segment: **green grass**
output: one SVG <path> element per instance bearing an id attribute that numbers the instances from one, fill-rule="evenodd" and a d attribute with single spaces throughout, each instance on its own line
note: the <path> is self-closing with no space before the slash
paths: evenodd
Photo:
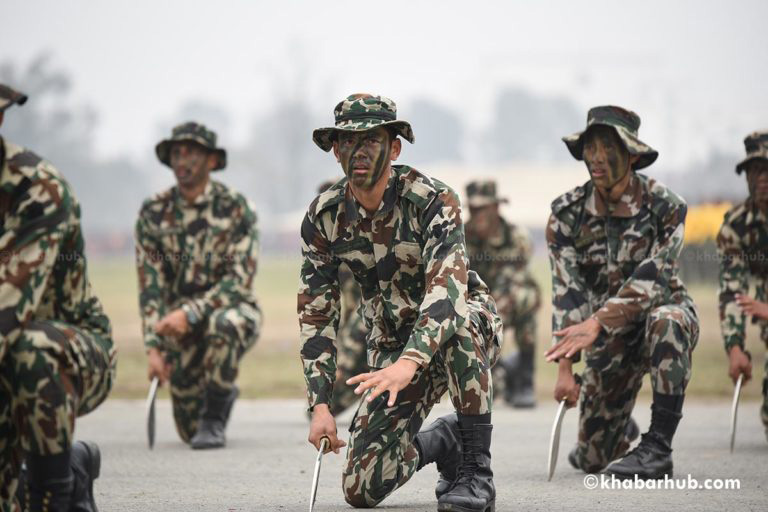
<path id="1" fill-rule="evenodd" d="M 304 397 L 305 393 L 299 355 L 299 330 L 296 315 L 299 259 L 266 258 L 261 261 L 257 281 L 257 289 L 265 320 L 260 341 L 243 359 L 238 382 L 243 396 L 253 398 L 278 397 Z M 137 398 L 145 395 L 148 386 L 145 355 L 141 338 L 141 323 L 138 315 L 136 275 L 132 259 L 90 262 L 89 272 L 94 289 L 112 320 L 114 336 L 119 351 L 117 380 L 112 396 Z M 729 397 L 733 387 L 727 376 L 727 361 L 720 336 L 716 297 L 716 283 L 693 285 L 690 289 L 699 309 L 701 321 L 701 336 L 694 354 L 693 378 L 689 386 L 688 395 L 702 397 Z M 544 305 L 538 315 L 539 324 L 536 385 L 540 399 L 548 399 L 554 387 L 556 367 L 543 361 L 541 355 L 550 342 L 550 283 L 548 263 L 542 258 L 534 261 L 533 270 L 544 292 Z M 755 360 L 754 380 L 744 388 L 744 396 L 754 398 L 759 396 L 765 350 L 754 327 L 749 328 L 747 345 Z M 649 394 L 649 385 L 645 385 L 643 392 Z M 503 351 L 513 349 L 508 342 Z"/>

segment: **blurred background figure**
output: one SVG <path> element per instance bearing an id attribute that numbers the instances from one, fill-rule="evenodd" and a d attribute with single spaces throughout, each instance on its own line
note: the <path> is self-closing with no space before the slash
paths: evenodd
<path id="1" fill-rule="evenodd" d="M 720 285 L 719 296 L 721 329 L 725 348 L 729 358 L 729 375 L 734 384 L 742 373 L 746 382 L 752 378 L 752 361 L 745 349 L 746 340 L 745 321 L 746 316 L 759 327 L 761 340 L 768 345 L 768 131 L 751 133 L 744 141 L 747 155 L 736 167 L 736 174 L 745 173 L 749 194 L 746 200 L 736 205 L 726 213 L 717 238 L 717 243 L 720 266 Z M 764 376 L 762 384 L 763 401 L 761 415 L 768 441 L 768 359 L 766 359 Z M 755 288 L 753 296 L 749 293 L 752 282 Z"/>
<path id="2" fill-rule="evenodd" d="M 532 252 L 532 244 L 525 229 L 509 222 L 499 214 L 499 204 L 508 201 L 497 197 L 496 183 L 492 180 L 471 181 L 466 187 L 467 203 L 470 213 L 470 218 L 465 226 L 467 249 L 471 269 L 476 271 L 489 288 L 496 302 L 506 333 L 513 332 L 517 351 L 500 360 L 494 372 L 494 389 L 503 391 L 504 400 L 513 407 L 526 408 L 535 406 L 534 378 L 536 337 L 536 314 L 541 303 L 540 290 L 528 267 Z M 503 388 L 498 384 L 503 380 Z"/>

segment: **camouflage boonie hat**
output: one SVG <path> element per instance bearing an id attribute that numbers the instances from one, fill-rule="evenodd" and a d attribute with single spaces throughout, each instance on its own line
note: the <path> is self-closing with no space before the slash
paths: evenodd
<path id="1" fill-rule="evenodd" d="M 397 108 L 394 101 L 383 96 L 375 96 L 368 94 L 353 94 L 338 103 L 334 110 L 335 126 L 316 129 L 313 133 L 313 140 L 323 151 L 331 151 L 336 134 L 340 131 L 358 132 L 365 131 L 382 126 L 392 127 L 398 134 L 410 143 L 414 142 L 413 130 L 408 122 L 396 119 Z"/>
<path id="2" fill-rule="evenodd" d="M 506 198 L 497 198 L 496 182 L 492 180 L 478 180 L 467 183 L 466 190 L 469 208 L 478 208 L 490 205 L 504 203 L 508 202 Z"/>
<path id="3" fill-rule="evenodd" d="M 764 131 L 760 132 L 753 132 L 744 139 L 744 143 L 747 155 L 745 159 L 740 162 L 736 167 L 736 173 L 739 174 L 746 169 L 746 166 L 751 160 L 760 158 L 768 160 L 768 131 Z"/>
<path id="4" fill-rule="evenodd" d="M 592 126 L 599 125 L 609 126 L 614 128 L 630 154 L 640 157 L 632 166 L 636 171 L 650 165 L 658 158 L 658 152 L 643 142 L 638 137 L 638 130 L 641 124 L 640 117 L 634 112 L 615 106 L 598 106 L 590 109 L 588 113 L 587 128 L 583 131 L 562 138 L 574 158 L 578 160 L 583 160 L 583 144 L 584 136 Z"/>
<path id="5" fill-rule="evenodd" d="M 185 141 L 195 143 L 204 148 L 217 154 L 218 158 L 218 162 L 214 169 L 214 171 L 223 169 L 226 165 L 226 150 L 216 147 L 217 136 L 216 133 L 208 129 L 202 124 L 190 121 L 179 125 L 173 128 L 171 138 L 163 140 L 156 145 L 156 153 L 159 160 L 170 168 L 170 148 L 173 143 Z"/>
<path id="6" fill-rule="evenodd" d="M 28 97 L 24 94 L 19 92 L 4 84 L 0 84 L 0 112 L 4 112 L 6 109 L 15 104 L 22 105 L 27 101 Z"/>

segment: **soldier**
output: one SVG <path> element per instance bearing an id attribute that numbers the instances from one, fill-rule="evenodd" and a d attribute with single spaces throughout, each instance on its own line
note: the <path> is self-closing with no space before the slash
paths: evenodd
<path id="1" fill-rule="evenodd" d="M 136 250 L 144 340 L 148 355 L 149 377 L 169 382 L 176 426 L 181 439 L 196 449 L 216 448 L 225 446 L 225 427 L 238 392 L 235 382 L 240 358 L 254 345 L 260 332 L 261 314 L 253 289 L 257 265 L 258 236 L 254 209 L 245 197 L 210 177 L 211 172 L 223 169 L 226 164 L 226 151 L 216 147 L 216 134 L 200 124 L 189 121 L 174 128 L 171 137 L 157 144 L 156 153 L 160 161 L 173 170 L 177 185 L 145 201 L 141 208 L 136 226 Z"/>
<path id="2" fill-rule="evenodd" d="M 729 375 L 735 382 L 742 373 L 747 381 L 752 377 L 752 364 L 745 350 L 745 314 L 752 317 L 752 322 L 759 325 L 762 340 L 768 345 L 768 131 L 752 133 L 744 139 L 747 157 L 735 167 L 738 175 L 745 170 L 749 194 L 746 200 L 730 209 L 726 214 L 717 239 L 720 268 L 720 290 L 719 297 L 721 328 L 726 351 L 729 357 Z M 762 387 L 763 401 L 761 415 L 768 440 L 768 358 Z M 749 297 L 749 283 L 751 277 L 755 284 L 755 298 Z"/>
<path id="3" fill-rule="evenodd" d="M 574 405 L 580 393 L 570 365 L 585 348 L 585 367 L 582 377 L 578 447 L 568 456 L 572 465 L 587 472 L 597 472 L 624 454 L 638 431 L 630 417 L 644 375 L 650 370 L 653 395 L 651 426 L 637 447 L 606 469 L 616 477 L 653 479 L 672 474 L 671 443 L 681 416 L 685 388 L 691 376 L 691 355 L 698 339 L 699 325 L 695 306 L 678 274 L 678 257 L 682 249 L 686 202 L 662 184 L 636 172 L 654 163 L 659 153 L 638 139 L 639 116 L 620 107 L 606 106 L 590 109 L 587 129 L 563 139 L 573 157 L 585 161 L 591 180 L 554 200 L 546 233 L 553 276 L 553 332 L 555 345 L 546 352 L 547 361 L 559 360 L 559 372 L 554 398 Z"/>
<path id="4" fill-rule="evenodd" d="M 314 130 L 313 141 L 326 152 L 332 149 L 346 176 L 312 202 L 301 226 L 303 260 L 298 306 L 303 346 L 301 351 L 312 419 L 309 440 L 318 449 L 322 438 L 327 436 L 335 453 L 346 444 L 337 437 L 335 421 L 328 408 L 334 389 L 336 358 L 334 344 L 339 316 L 339 266 L 345 262 L 362 288 L 370 371 L 345 381 L 359 394 L 365 393 L 352 424 L 342 484 L 346 501 L 356 507 L 374 507 L 425 465 L 435 461 L 442 476 L 437 488 L 438 510 L 475 511 L 494 510 L 495 497 L 490 460 L 492 390 L 490 368 L 497 358 L 501 323 L 486 285 L 468 268 L 459 200 L 452 188 L 409 167 L 390 164 L 400 156 L 401 137 L 412 143 L 414 139 L 409 123 L 396 119 L 396 104 L 386 97 L 357 94 L 344 99 L 335 107 L 335 126 Z M 419 433 L 423 420 L 447 390 L 457 413 L 441 418 Z"/>
<path id="5" fill-rule="evenodd" d="M 529 236 L 524 229 L 508 222 L 499 213 L 499 205 L 507 200 L 497 198 L 495 181 L 472 181 L 466 187 L 470 216 L 466 226 L 466 240 L 470 265 L 488 285 L 495 300 L 505 328 L 513 328 L 518 351 L 504 359 L 494 368 L 503 368 L 505 384 L 504 393 L 505 401 L 517 408 L 535 407 L 535 397 L 533 384 L 536 337 L 536 313 L 540 305 L 540 289 L 527 268 L 532 249 Z"/>
<path id="6" fill-rule="evenodd" d="M 52 165 L 30 151 L 0 138 L 0 372 L 0 508 L 5 512 L 22 508 L 32 511 L 96 511 L 92 490 L 93 480 L 99 476 L 100 452 L 95 442 L 73 442 L 75 418 L 89 413 L 106 399 L 115 377 L 116 355 L 112 339 L 110 323 L 99 301 L 91 292 L 80 223 L 80 207 L 69 185 Z M 28 97 L 0 84 L 0 125 L 6 109 L 15 104 L 23 104 Z"/>
<path id="7" fill-rule="evenodd" d="M 344 382 L 354 376 L 368 371 L 366 343 L 367 332 L 363 318 L 359 310 L 361 305 L 362 295 L 360 287 L 346 264 L 342 264 L 339 270 L 340 298 L 341 302 L 340 319 L 336 341 L 338 352 L 337 363 L 336 382 Z M 334 391 L 330 405 L 330 413 L 336 417 L 358 401 L 359 397 L 354 392 L 354 388 L 350 386 L 339 386 Z M 337 182 L 332 180 L 321 185 L 318 190 L 318 194 L 322 194 Z"/>

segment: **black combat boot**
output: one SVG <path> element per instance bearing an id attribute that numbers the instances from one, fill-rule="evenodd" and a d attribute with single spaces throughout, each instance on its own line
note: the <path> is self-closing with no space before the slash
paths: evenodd
<path id="1" fill-rule="evenodd" d="M 520 384 L 519 370 L 520 366 L 519 360 L 520 356 L 519 352 L 515 352 L 503 359 L 499 360 L 498 364 L 502 366 L 504 370 L 504 401 L 510 405 L 514 405 L 515 397 Z"/>
<path id="2" fill-rule="evenodd" d="M 19 500 L 22 505 L 22 510 L 30 512 L 69 512 L 75 479 L 70 466 L 71 451 L 68 450 L 60 454 L 44 456 L 29 454 L 26 459 L 26 472 L 20 479 Z"/>
<path id="3" fill-rule="evenodd" d="M 437 418 L 432 424 L 418 432 L 414 439 L 415 444 L 420 456 L 417 472 L 429 463 L 436 462 L 439 475 L 438 483 L 435 489 L 435 494 L 438 499 L 450 489 L 456 477 L 456 472 L 461 460 L 461 445 L 459 441 L 459 425 L 456 413 Z"/>
<path id="4" fill-rule="evenodd" d="M 624 431 L 626 443 L 630 444 L 638 438 L 640 434 L 639 427 L 636 421 L 631 416 L 625 426 Z M 569 452 L 568 460 L 571 466 L 576 469 L 581 469 L 577 457 L 577 447 L 575 447 Z"/>
<path id="5" fill-rule="evenodd" d="M 636 448 L 631 451 L 620 460 L 608 466 L 606 473 L 615 476 L 620 479 L 633 479 L 636 475 L 642 479 L 662 479 L 666 476 L 671 478 L 673 474 L 672 450 L 671 445 L 676 429 L 681 418 L 683 396 L 659 395 L 655 393 L 652 409 L 651 425 L 648 432 L 642 435 L 642 439 Z"/>
<path id="6" fill-rule="evenodd" d="M 209 385 L 206 392 L 197 431 L 190 441 L 192 449 L 204 449 L 224 447 L 226 443 L 225 430 L 229 415 L 239 390 L 235 387 L 231 390 L 221 390 Z"/>
<path id="7" fill-rule="evenodd" d="M 536 403 L 534 388 L 534 349 L 519 353 L 517 369 L 517 385 L 512 400 L 513 407 L 518 408 L 531 408 L 535 407 Z"/>
<path id="8" fill-rule="evenodd" d="M 70 512 L 97 512 L 93 490 L 93 482 L 99 476 L 101 459 L 99 447 L 94 443 L 85 441 L 78 441 L 73 444 L 71 462 L 71 467 L 75 477 L 75 481 L 70 508 Z"/>
<path id="9" fill-rule="evenodd" d="M 492 427 L 491 422 L 491 413 L 482 415 L 472 416 L 458 415 L 459 429 L 462 447 L 461 462 L 457 470 L 457 477 L 451 489 L 438 499 L 438 512 L 495 512 L 495 489 L 491 467 L 491 458 L 490 451 Z"/>

